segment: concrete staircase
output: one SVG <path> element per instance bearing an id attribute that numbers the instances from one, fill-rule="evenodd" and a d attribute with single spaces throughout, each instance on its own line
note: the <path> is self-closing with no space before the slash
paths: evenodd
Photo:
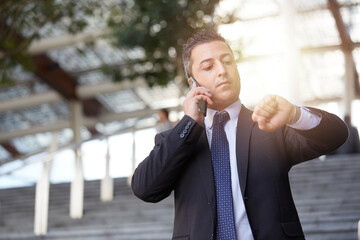
<path id="1" fill-rule="evenodd" d="M 133 196 L 132 192 L 126 183 L 127 179 L 123 178 L 114 180 L 114 200 L 110 202 L 101 202 L 99 197 L 100 187 L 100 181 L 91 181 L 85 182 L 84 203 L 84 215 L 82 219 L 71 219 L 69 216 L 70 188 L 70 184 L 55 184 L 51 185 L 50 196 L 48 235 L 40 237 L 33 234 L 34 211 L 35 187 L 30 187 L 0 190 L 0 204 L 1 208 L 0 221 L 0 239 L 70 239 L 85 239 L 89 240 L 98 239 L 122 239 L 136 240 L 145 239 L 154 240 L 171 239 L 173 214 L 173 202 L 172 198 L 168 198 L 160 203 L 156 204 L 145 203 Z"/>
<path id="2" fill-rule="evenodd" d="M 156 240 L 171 239 L 173 219 L 173 198 L 170 197 L 157 204 L 145 203 L 134 197 L 124 178 L 115 179 L 114 201 L 110 202 L 101 202 L 99 198 L 100 186 L 100 181 L 89 181 L 85 183 L 84 215 L 82 219 L 73 220 L 69 216 L 70 184 L 51 184 L 48 234 L 42 237 L 33 235 L 35 187 L 29 187 L 0 190 L 0 240 L 60 239 L 73 240 L 83 239 L 90 240 L 101 239 L 116 240 Z M 340 158 L 330 157 L 324 161 L 316 160 L 298 165 L 292 170 L 290 175 L 294 199 L 297 206 L 307 240 L 357 240 L 357 223 L 360 218 L 360 156 L 344 156 Z"/>
<path id="3" fill-rule="evenodd" d="M 325 161 L 315 160 L 300 164 L 291 169 L 290 178 L 293 196 L 299 213 L 306 239 L 311 240 L 357 240 L 358 222 L 360 219 L 360 156 L 340 156 L 327 157 Z"/>

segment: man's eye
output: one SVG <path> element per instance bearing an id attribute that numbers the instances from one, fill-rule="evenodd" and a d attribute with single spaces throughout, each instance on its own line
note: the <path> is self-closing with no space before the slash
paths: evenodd
<path id="1" fill-rule="evenodd" d="M 212 65 L 209 65 L 203 68 L 205 69 L 203 70 L 208 71 L 212 69 Z"/>
<path id="2" fill-rule="evenodd" d="M 227 65 L 230 65 L 234 62 L 231 60 L 224 60 L 223 63 Z"/>

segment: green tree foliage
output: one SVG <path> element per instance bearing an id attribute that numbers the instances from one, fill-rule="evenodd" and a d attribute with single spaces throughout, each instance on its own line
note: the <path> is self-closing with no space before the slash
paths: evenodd
<path id="1" fill-rule="evenodd" d="M 42 37 L 46 37 L 47 32 L 51 31 L 55 28 L 66 33 L 74 34 L 83 31 L 88 24 L 87 17 L 97 15 L 101 15 L 103 11 L 100 1 L 92 0 L 81 1 L 65 0 L 45 0 L 41 1 L 19 0 L 4 0 L 0 2 L 0 84 L 7 84 L 12 82 L 10 70 L 16 66 L 20 65 L 24 70 L 33 71 L 34 67 L 32 62 L 32 58 L 27 51 L 30 45 L 33 41 Z"/>
<path id="2" fill-rule="evenodd" d="M 137 0 L 132 0 L 117 8 L 113 8 L 108 23 L 109 27 L 114 30 L 113 44 L 118 47 L 131 49 L 135 47 L 141 47 L 145 53 L 145 59 L 140 63 L 125 66 L 117 69 L 111 69 L 107 68 L 107 71 L 117 75 L 119 81 L 123 78 L 135 78 L 140 76 L 144 77 L 149 85 L 165 85 L 177 76 L 184 78 L 181 61 L 182 47 L 185 40 L 199 28 L 212 27 L 216 25 L 213 14 L 216 6 L 219 1 L 215 0 L 155 0 L 151 1 Z"/>

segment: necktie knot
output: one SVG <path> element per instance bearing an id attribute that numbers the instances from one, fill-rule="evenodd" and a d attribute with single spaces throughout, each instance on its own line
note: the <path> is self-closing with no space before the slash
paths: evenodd
<path id="1" fill-rule="evenodd" d="M 226 122 L 230 119 L 230 117 L 228 113 L 229 112 L 223 111 L 221 112 L 219 112 L 215 114 L 214 119 L 214 126 L 220 124 L 222 126 L 224 126 Z"/>

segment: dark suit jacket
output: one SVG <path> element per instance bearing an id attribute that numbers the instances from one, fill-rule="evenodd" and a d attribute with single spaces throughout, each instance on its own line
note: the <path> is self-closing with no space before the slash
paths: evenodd
<path id="1" fill-rule="evenodd" d="M 260 240 L 305 239 L 293 200 L 289 184 L 288 173 L 293 165 L 315 158 L 337 148 L 346 140 L 348 133 L 346 125 L 336 116 L 326 112 L 314 109 L 310 109 L 322 117 L 321 123 L 314 129 L 305 131 L 298 131 L 286 126 L 282 127 L 271 133 L 259 130 L 258 126 L 251 119 L 251 111 L 242 106 L 238 121 L 236 145 L 239 177 L 243 199 L 237 199 L 244 202 L 251 228 L 255 239 Z M 160 134 L 155 137 L 155 146 L 148 156 L 136 169 L 132 181 L 132 188 L 135 195 L 144 201 L 157 202 L 167 197 L 174 189 L 175 207 L 175 214 L 173 239 L 193 239 L 198 240 L 213 239 L 216 227 L 216 199 L 211 160 L 211 155 L 204 128 L 198 124 L 190 117 L 184 116 L 180 122 L 172 129 Z"/>

